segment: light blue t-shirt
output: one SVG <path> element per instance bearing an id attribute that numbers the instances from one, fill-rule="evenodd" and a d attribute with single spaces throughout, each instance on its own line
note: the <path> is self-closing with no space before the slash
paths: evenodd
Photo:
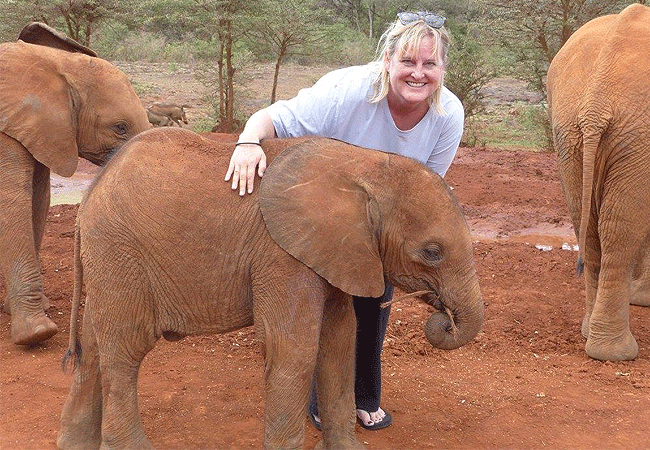
<path id="1" fill-rule="evenodd" d="M 447 87 L 442 88 L 440 98 L 445 114 L 439 116 L 432 107 L 419 123 L 409 130 L 403 131 L 396 126 L 391 116 L 386 97 L 376 104 L 367 101 L 373 94 L 371 65 L 349 67 L 333 71 L 325 75 L 311 87 L 300 90 L 296 97 L 289 100 L 276 102 L 267 109 L 278 136 L 282 138 L 315 135 L 338 139 L 351 144 L 406 156 L 421 162 L 440 175 L 444 176 L 454 157 L 463 133 L 464 111 L 460 101 Z"/>

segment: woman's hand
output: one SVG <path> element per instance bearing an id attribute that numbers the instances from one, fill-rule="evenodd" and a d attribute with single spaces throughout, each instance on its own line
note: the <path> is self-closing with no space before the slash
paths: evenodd
<path id="1" fill-rule="evenodd" d="M 232 182 L 231 189 L 236 190 L 239 186 L 239 195 L 244 196 L 247 190 L 249 194 L 253 192 L 256 167 L 259 176 L 262 177 L 267 165 L 266 156 L 260 144 L 254 143 L 242 143 L 237 143 L 231 158 L 228 170 L 226 174 L 225 181 L 229 181 L 232 175 Z"/>

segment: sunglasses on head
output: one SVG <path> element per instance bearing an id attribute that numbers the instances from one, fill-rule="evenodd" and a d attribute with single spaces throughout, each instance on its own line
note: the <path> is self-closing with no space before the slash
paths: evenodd
<path id="1" fill-rule="evenodd" d="M 446 19 L 444 16 L 442 16 L 422 11 L 416 12 L 401 12 L 397 14 L 397 16 L 402 25 L 407 25 L 416 21 L 422 20 L 429 26 L 437 29 L 442 27 Z"/>

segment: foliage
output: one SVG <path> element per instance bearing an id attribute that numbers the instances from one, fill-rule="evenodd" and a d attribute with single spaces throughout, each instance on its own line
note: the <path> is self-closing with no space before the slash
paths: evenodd
<path id="1" fill-rule="evenodd" d="M 226 130 L 241 120 L 235 107 L 235 86 L 244 86 L 241 71 L 256 60 L 276 62 L 276 79 L 269 88 L 274 100 L 280 69 L 289 60 L 307 65 L 345 66 L 365 63 L 373 59 L 377 40 L 399 10 L 424 10 L 445 15 L 453 38 L 445 84 L 460 97 L 465 107 L 469 129 L 475 121 L 470 118 L 483 114 L 482 88 L 495 74 L 512 76 L 525 80 L 540 93 L 545 93 L 545 75 L 549 62 L 561 46 L 578 27 L 596 16 L 620 11 L 630 0 L 285 0 L 61 0 L 0 0 L 0 37 L 5 41 L 15 40 L 23 27 L 30 21 L 42 21 L 97 51 L 103 57 L 114 60 L 171 62 L 201 64 L 201 77 L 212 89 L 216 117 Z M 239 88 L 236 95 L 243 96 L 244 89 Z"/>
<path id="2" fill-rule="evenodd" d="M 449 52 L 449 66 L 446 72 L 445 83 L 449 89 L 457 95 L 463 104 L 467 118 L 483 110 L 483 97 L 482 90 L 486 83 L 496 76 L 495 70 L 490 65 L 486 58 L 483 47 L 472 37 L 471 26 L 467 24 L 457 25 L 448 22 L 448 27 L 453 37 L 453 42 Z"/>
<path id="3" fill-rule="evenodd" d="M 527 81 L 539 92 L 545 94 L 545 76 L 551 60 L 573 32 L 588 21 L 600 15 L 618 12 L 628 5 L 630 0 L 484 0 L 483 9 L 480 16 L 482 25 L 492 43 L 504 49 L 512 58 L 509 65 L 512 74 Z"/>
<path id="4" fill-rule="evenodd" d="M 328 16 L 310 0 L 261 0 L 254 12 L 249 15 L 245 23 L 245 35 L 253 41 L 255 47 L 260 55 L 273 55 L 275 62 L 275 71 L 271 94 L 271 103 L 275 103 L 278 78 L 281 66 L 289 57 L 304 54 L 328 52 L 328 43 L 325 39 L 328 26 L 327 20 Z M 284 18 L 281 20 L 269 20 L 269 18 Z"/>
<path id="5" fill-rule="evenodd" d="M 128 0 L 3 0 L 0 4 L 0 13 L 4 22 L 10 26 L 4 25 L 3 33 L 13 34 L 13 40 L 17 37 L 21 29 L 29 22 L 38 21 L 45 23 L 65 33 L 73 39 L 87 46 L 92 46 L 92 37 L 102 22 L 128 13 L 130 4 Z"/>

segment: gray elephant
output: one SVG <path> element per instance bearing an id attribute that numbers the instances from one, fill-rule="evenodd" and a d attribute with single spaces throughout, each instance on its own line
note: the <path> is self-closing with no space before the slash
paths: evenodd
<path id="1" fill-rule="evenodd" d="M 587 339 L 585 350 L 590 357 L 602 360 L 628 360 L 637 357 L 638 345 L 629 327 L 629 304 L 650 306 L 650 122 L 647 118 L 650 112 L 650 8 L 634 3 L 619 14 L 602 16 L 587 23 L 572 35 L 553 60 L 548 71 L 548 100 L 554 140 L 564 190 L 579 244 L 586 285 L 586 310 L 582 325 L 582 333 Z"/>
<path id="2" fill-rule="evenodd" d="M 265 448 L 302 448 L 308 396 L 314 371 L 317 375 L 319 403 L 325 448 L 360 448 L 355 435 L 354 375 L 355 320 L 350 296 L 381 296 L 387 279 L 409 294 L 415 292 L 441 312 L 433 313 L 425 327 L 427 338 L 434 346 L 451 350 L 473 340 L 483 324 L 483 304 L 474 265 L 471 237 L 461 209 L 449 188 L 439 176 L 410 158 L 369 150 L 322 138 L 264 141 L 263 146 L 270 163 L 257 192 L 241 199 L 221 177 L 228 165 L 234 144 L 213 141 L 181 128 L 157 128 L 140 134 L 117 154 L 89 190 L 79 209 L 75 242 L 75 284 L 68 356 L 82 353 L 62 415 L 58 443 L 59 448 L 151 448 L 139 419 L 137 404 L 137 380 L 140 363 L 161 336 L 172 341 L 187 335 L 225 332 L 254 324 L 265 358 Z M 80 347 L 77 338 L 77 321 L 82 285 L 87 291 Z"/>
<path id="3" fill-rule="evenodd" d="M 186 124 L 188 124 L 188 122 L 185 111 L 186 105 L 181 106 L 169 103 L 155 103 L 149 107 L 147 110 L 155 114 L 168 116 L 172 120 L 180 127 L 181 125 L 181 121 Z"/>
<path id="4" fill-rule="evenodd" d="M 150 127 L 143 107 L 125 75 L 106 61 L 96 57 L 95 53 L 43 24 L 33 23 L 25 28 L 17 42 L 0 44 L 0 229 L 0 265 L 7 291 L 4 310 L 12 315 L 11 340 L 17 344 L 34 344 L 50 337 L 57 332 L 57 326 L 44 314 L 49 302 L 44 295 L 38 259 L 50 198 L 50 170 L 62 176 L 70 176 L 75 172 L 79 155 L 96 164 L 103 164 L 115 150 L 135 134 Z"/>

